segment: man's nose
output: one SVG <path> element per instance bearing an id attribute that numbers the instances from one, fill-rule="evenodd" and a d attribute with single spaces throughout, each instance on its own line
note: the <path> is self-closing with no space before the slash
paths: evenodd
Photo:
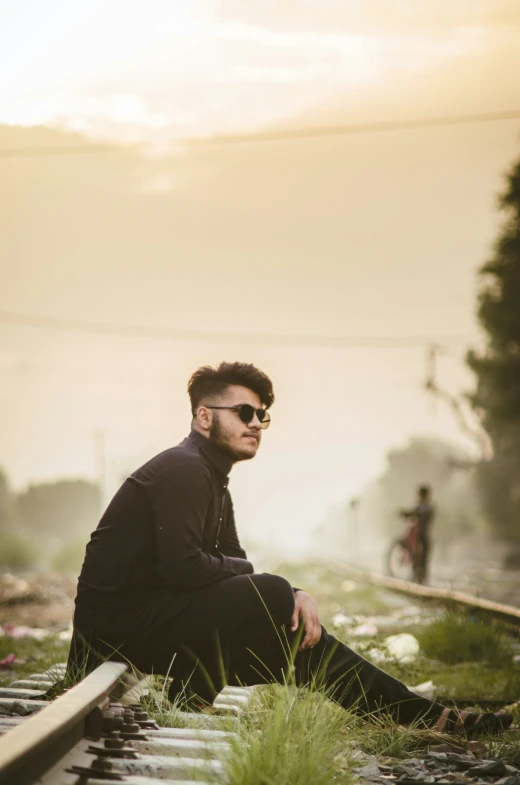
<path id="1" fill-rule="evenodd" d="M 261 422 L 258 417 L 258 416 L 256 412 L 255 413 L 252 420 L 251 421 L 248 425 L 248 427 L 253 428 L 260 430 L 261 428 Z"/>

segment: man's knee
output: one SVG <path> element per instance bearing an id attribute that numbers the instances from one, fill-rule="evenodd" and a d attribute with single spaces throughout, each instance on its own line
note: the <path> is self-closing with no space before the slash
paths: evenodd
<path id="1" fill-rule="evenodd" d="M 284 624 L 289 622 L 294 611 L 294 592 L 289 582 L 284 577 L 269 574 L 251 575 L 252 580 L 264 606 L 273 620 L 278 624 Z"/>

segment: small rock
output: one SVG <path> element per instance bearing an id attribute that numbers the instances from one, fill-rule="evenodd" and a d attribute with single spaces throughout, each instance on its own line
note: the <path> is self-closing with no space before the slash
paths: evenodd
<path id="1" fill-rule="evenodd" d="M 512 764 L 516 766 L 520 766 L 520 751 L 516 753 L 515 754 L 512 760 Z"/>
<path id="2" fill-rule="evenodd" d="M 495 785 L 520 785 L 520 776 L 516 775 L 511 776 L 509 775 L 502 778 L 495 782 Z"/>
<path id="3" fill-rule="evenodd" d="M 511 775 L 518 775 L 519 773 L 518 768 L 514 766 L 506 764 L 506 771 Z"/>
<path id="4" fill-rule="evenodd" d="M 368 778 L 377 778 L 380 776 L 380 772 L 379 767 L 375 764 L 372 764 L 356 769 L 356 772 L 363 777 Z"/>
<path id="5" fill-rule="evenodd" d="M 358 761 L 363 761 L 367 760 L 367 755 L 360 750 L 356 749 L 352 750 L 354 751 L 348 753 L 348 756 L 350 760 L 355 762 Z"/>
<path id="6" fill-rule="evenodd" d="M 500 759 L 493 761 L 482 761 L 479 765 L 469 768 L 467 772 L 470 777 L 477 777 L 502 776 L 507 773 L 505 762 Z"/>
<path id="7" fill-rule="evenodd" d="M 413 778 L 419 773 L 415 767 L 399 764 L 394 767 L 393 771 L 397 774 L 403 775 L 407 778 Z"/>
<path id="8" fill-rule="evenodd" d="M 342 613 L 335 613 L 331 620 L 333 627 L 337 629 L 341 627 L 346 626 L 351 622 L 351 618 L 346 616 Z"/>
<path id="9" fill-rule="evenodd" d="M 445 743 L 440 743 L 442 744 L 432 745 L 428 748 L 428 753 L 449 753 L 452 751 L 450 746 L 449 745 Z"/>
<path id="10" fill-rule="evenodd" d="M 436 761 L 443 762 L 447 762 L 448 758 L 447 757 L 447 752 L 439 752 L 431 751 L 431 747 L 428 753 L 428 757 Z"/>
<path id="11" fill-rule="evenodd" d="M 420 649 L 419 642 L 413 635 L 406 633 L 401 633 L 387 637 L 384 641 L 384 646 L 390 656 L 399 662 L 406 664 L 413 662 L 419 653 Z"/>
<path id="12" fill-rule="evenodd" d="M 407 687 L 412 691 L 419 696 L 427 698 L 431 700 L 434 698 L 437 689 L 432 680 L 428 680 L 417 685 Z"/>
<path id="13" fill-rule="evenodd" d="M 439 763 L 437 760 L 433 759 L 427 759 L 425 763 L 426 766 L 430 769 L 432 769 L 436 771 L 443 771 L 447 768 L 446 767 Z"/>
<path id="14" fill-rule="evenodd" d="M 475 765 L 476 758 L 473 753 L 465 754 L 460 754 L 452 752 L 447 753 L 447 758 L 448 762 L 456 765 L 460 769 L 464 770 L 469 768 Z"/>
<path id="15" fill-rule="evenodd" d="M 375 637 L 378 633 L 378 628 L 374 625 L 370 623 L 363 623 L 349 629 L 350 634 L 359 637 Z"/>
<path id="16" fill-rule="evenodd" d="M 32 713 L 27 704 L 23 703 L 19 701 L 15 701 L 11 706 L 11 714 L 22 716 L 26 716 Z"/>
<path id="17" fill-rule="evenodd" d="M 473 740 L 468 742 L 467 746 L 467 750 L 477 755 L 483 754 L 487 752 L 488 748 L 485 742 L 477 740 Z"/>

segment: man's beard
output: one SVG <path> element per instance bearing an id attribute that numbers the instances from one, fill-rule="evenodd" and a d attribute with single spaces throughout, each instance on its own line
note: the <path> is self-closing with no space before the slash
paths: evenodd
<path id="1" fill-rule="evenodd" d="M 252 458 L 253 456 L 239 452 L 234 451 L 227 443 L 225 438 L 226 434 L 225 430 L 222 426 L 218 413 L 215 412 L 210 429 L 209 439 L 218 446 L 235 462 Z"/>

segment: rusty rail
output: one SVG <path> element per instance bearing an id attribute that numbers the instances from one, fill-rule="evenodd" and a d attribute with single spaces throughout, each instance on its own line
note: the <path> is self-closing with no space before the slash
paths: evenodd
<path id="1" fill-rule="evenodd" d="M 355 566 L 324 558 L 323 563 L 332 571 L 342 576 L 355 578 L 359 580 L 426 600 L 434 600 L 444 603 L 450 603 L 481 611 L 503 622 L 520 628 L 520 608 L 477 597 L 463 592 L 425 586 L 360 568 Z"/>
<path id="2" fill-rule="evenodd" d="M 80 683 L 55 700 L 46 707 L 0 738 L 0 785 L 27 785 L 34 782 L 66 753 L 70 750 L 83 735 L 87 717 L 101 705 L 122 686 L 122 678 L 128 670 L 128 666 L 122 663 L 105 662 Z"/>

